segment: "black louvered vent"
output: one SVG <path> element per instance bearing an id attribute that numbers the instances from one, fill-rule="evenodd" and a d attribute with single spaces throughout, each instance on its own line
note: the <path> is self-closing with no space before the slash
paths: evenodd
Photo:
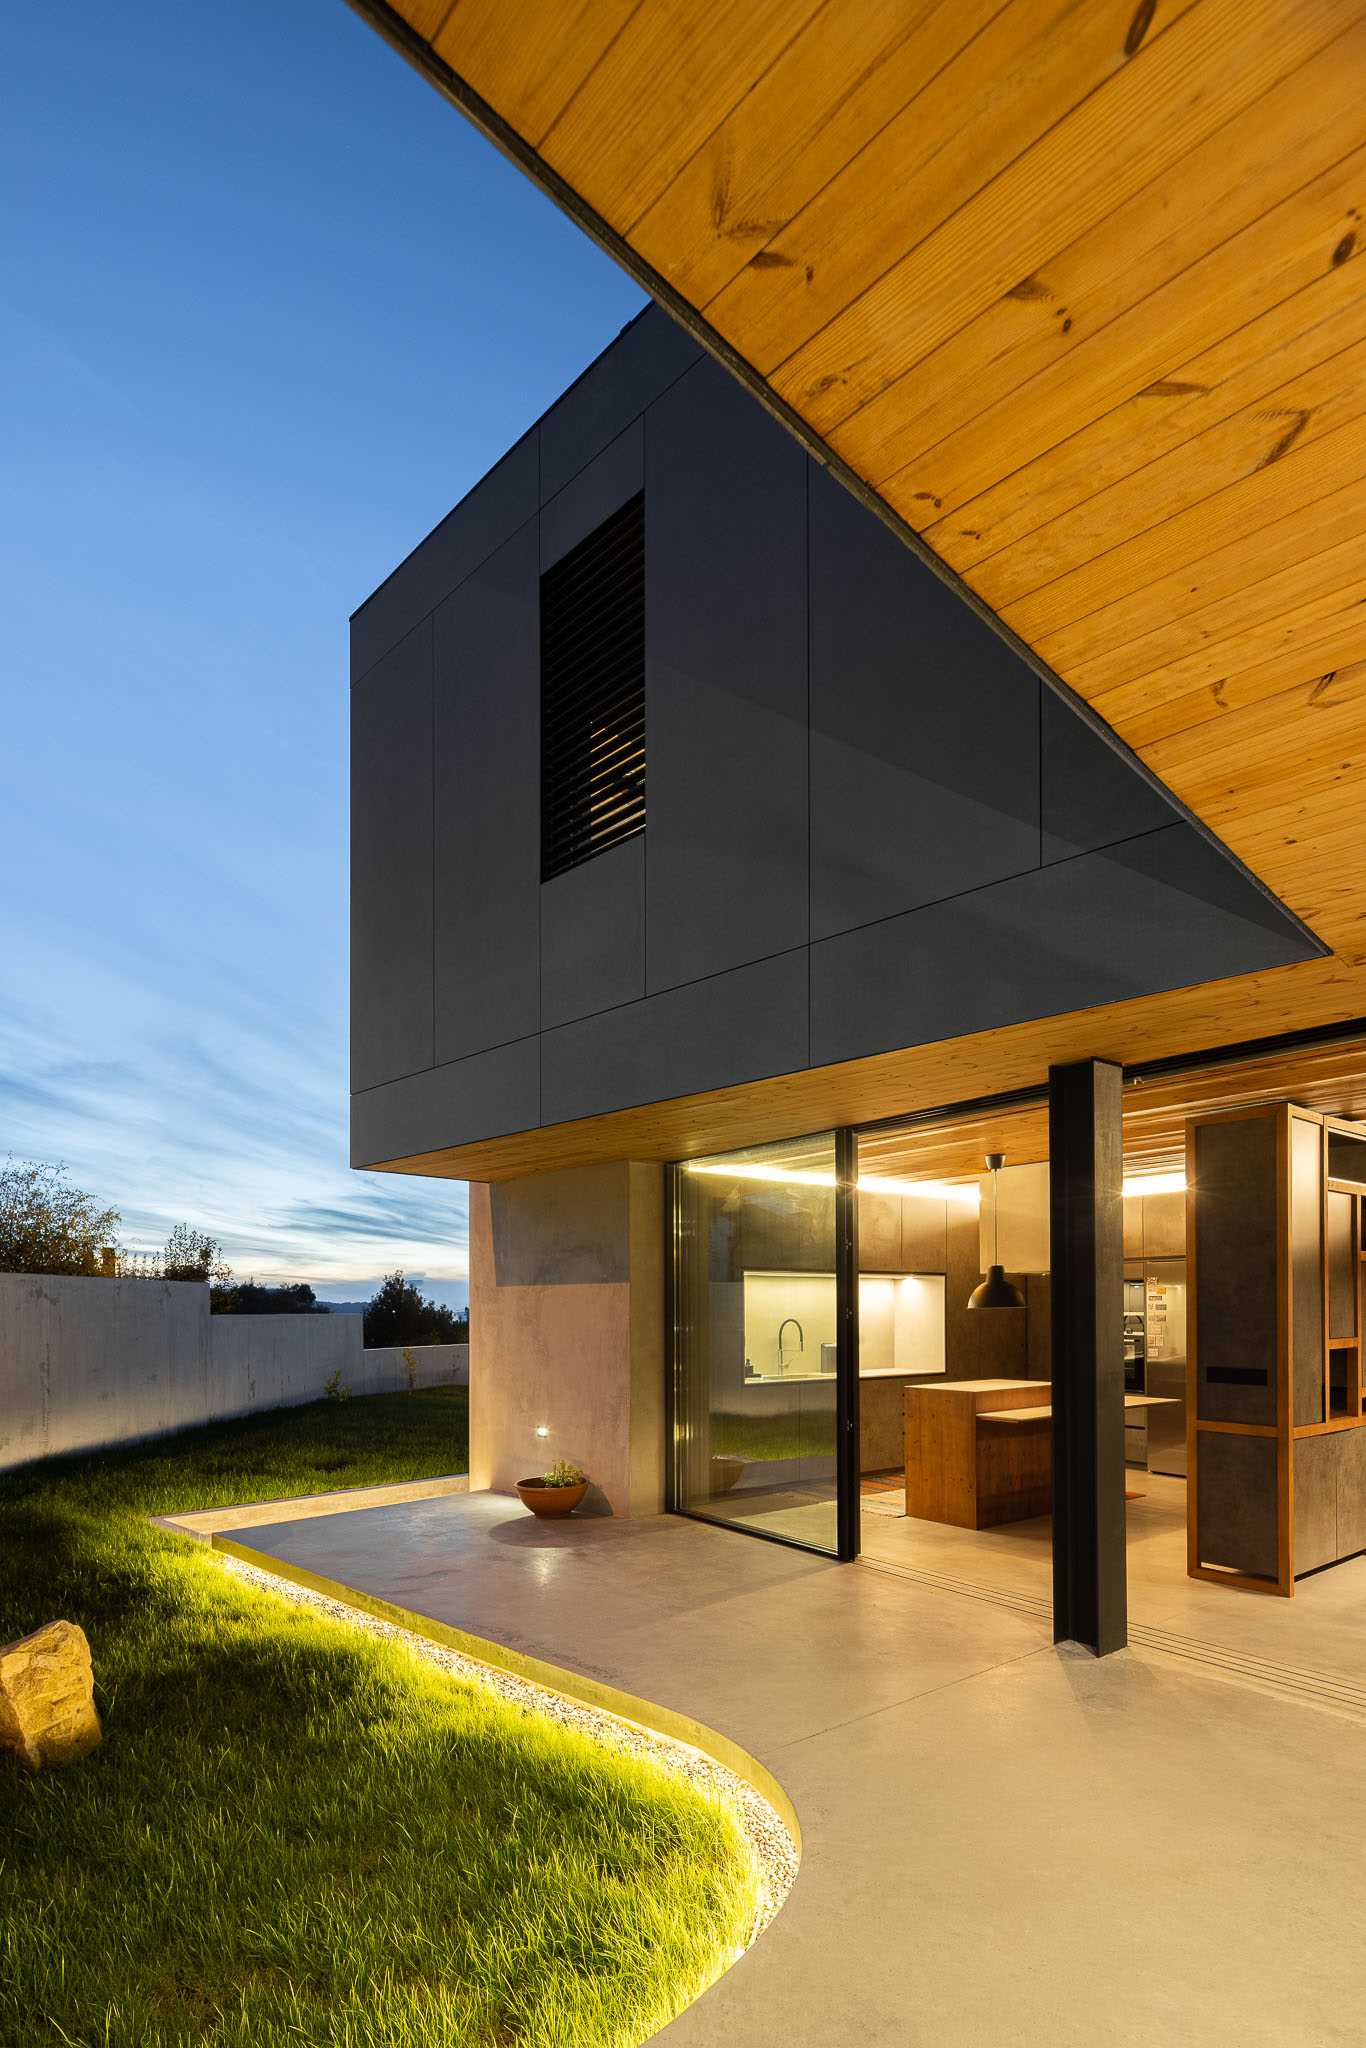
<path id="1" fill-rule="evenodd" d="M 542 777 L 542 878 L 548 880 L 644 829 L 646 820 L 645 699 L 644 498 L 637 496 L 590 534 L 541 577 Z"/>

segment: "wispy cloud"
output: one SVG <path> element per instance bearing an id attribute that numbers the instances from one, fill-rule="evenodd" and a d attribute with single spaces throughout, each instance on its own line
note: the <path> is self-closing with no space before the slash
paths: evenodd
<path id="1" fill-rule="evenodd" d="M 125 1016 L 120 1037 L 139 1058 L 95 1059 L 57 1030 L 51 1016 L 11 1000 L 0 1011 L 0 1152 L 63 1161 L 77 1182 L 122 1212 L 124 1241 L 149 1250 L 162 1242 L 175 1222 L 186 1219 L 220 1239 L 233 1270 L 265 1280 L 305 1278 L 339 1296 L 372 1292 L 375 1276 L 402 1266 L 448 1297 L 461 1299 L 467 1270 L 467 1203 L 465 1186 L 353 1174 L 345 1164 L 344 1100 L 334 1075 L 259 1029 L 243 1030 L 240 1012 L 221 1044 L 208 1044 L 196 1031 L 165 1029 L 156 999 Z"/>

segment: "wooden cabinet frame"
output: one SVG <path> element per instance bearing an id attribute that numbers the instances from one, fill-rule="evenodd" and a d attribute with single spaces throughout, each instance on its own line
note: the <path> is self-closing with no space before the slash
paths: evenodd
<path id="1" fill-rule="evenodd" d="M 1186 1130 L 1188 1325 L 1187 1351 L 1188 1575 L 1253 1591 L 1293 1597 L 1295 1581 L 1295 1446 L 1302 1440 L 1366 1427 L 1363 1399 L 1363 1217 L 1366 1213 L 1366 1126 L 1284 1102 L 1191 1118 Z M 1275 1420 L 1255 1422 L 1214 1419 L 1200 1414 L 1200 1250 L 1197 1142 L 1202 1127 L 1269 1118 L 1275 1122 L 1275 1261 L 1274 1357 L 1269 1361 L 1275 1390 Z M 1273 1579 L 1207 1563 L 1200 1555 L 1201 1440 L 1224 1434 L 1275 1440 L 1276 1573 Z M 1296 1374 L 1294 1216 L 1295 1139 L 1304 1124 L 1315 1128 L 1321 1306 L 1322 1414 L 1312 1421 L 1295 1422 Z M 1329 1194 L 1349 1197 L 1353 1260 L 1352 1337 L 1333 1336 Z M 1362 1145 L 1363 1179 L 1330 1175 L 1330 1139 L 1345 1136 Z M 1333 1413 L 1333 1354 L 1348 1360 L 1341 1412 Z"/>

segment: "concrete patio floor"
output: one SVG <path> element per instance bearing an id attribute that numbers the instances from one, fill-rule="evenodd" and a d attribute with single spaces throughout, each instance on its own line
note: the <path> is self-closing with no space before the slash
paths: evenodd
<path id="1" fill-rule="evenodd" d="M 1366 1556 L 1299 1579 L 1293 1599 L 1240 1591 L 1187 1576 L 1186 1485 L 1183 1479 L 1131 1470 L 1127 1518 L 1128 1603 L 1131 1639 L 1142 1646 L 1200 1644 L 1215 1660 L 1226 1653 L 1249 1671 L 1261 1664 L 1270 1683 L 1277 1671 L 1294 1672 L 1311 1683 L 1318 1678 L 1366 1711 Z M 864 1558 L 929 1579 L 942 1586 L 978 1587 L 1047 1617 L 1051 1612 L 1051 1523 L 1047 1516 L 976 1531 L 869 1510 L 865 1501 L 862 1542 Z"/>
<path id="2" fill-rule="evenodd" d="M 749 1954 L 665 2032 L 681 2048 L 748 2048 L 841 2041 L 914 2048 L 1070 2043 L 1329 2044 L 1361 2039 L 1361 1814 L 1366 1797 L 1366 1726 L 1337 1708 L 1276 1697 L 1147 1649 L 1102 1660 L 1052 1646 L 1045 1618 L 866 1566 L 846 1567 L 679 1518 L 539 1524 L 502 1496 L 474 1493 L 242 1531 L 251 1549 L 696 1718 L 738 1743 L 772 1772 L 791 1798 L 803 1829 L 803 1867 L 785 1909 Z"/>

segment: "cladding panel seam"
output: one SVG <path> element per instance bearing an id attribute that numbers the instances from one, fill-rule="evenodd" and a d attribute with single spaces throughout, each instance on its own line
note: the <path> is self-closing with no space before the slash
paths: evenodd
<path id="1" fill-rule="evenodd" d="M 369 1084 L 364 1088 L 350 1090 L 351 1100 L 377 1093 L 383 1089 L 431 1076 L 484 1058 L 493 1053 L 539 1041 L 546 1034 L 539 1031 L 499 1042 L 456 1057 L 456 1058 L 388 1077 L 383 1081 Z"/>
<path id="2" fill-rule="evenodd" d="M 808 960 L 808 989 L 810 985 L 810 963 L 817 945 L 829 945 L 855 933 L 872 929 L 879 925 L 893 923 L 905 917 L 988 893 L 1005 883 L 1040 871 L 1035 868 L 1025 868 L 998 880 L 903 910 L 832 935 L 827 939 L 775 951 L 742 965 L 757 967 L 804 952 Z M 740 970 L 735 967 L 725 967 L 708 974 L 665 984 L 642 997 L 631 997 L 620 1003 L 603 1005 L 600 1009 L 585 1012 L 569 1021 L 575 1024 L 584 1023 L 629 1009 L 656 996 L 674 994 L 724 978 Z M 526 1043 L 532 1039 L 543 1040 L 548 1031 L 568 1028 L 564 1025 L 551 1025 L 533 1033 L 523 1034 L 479 1048 L 456 1059 L 413 1070 L 349 1092 L 355 1097 L 371 1093 L 374 1089 L 437 1071 L 512 1045 Z M 1184 820 L 1178 819 L 1170 826 L 1160 827 L 1113 842 L 1110 846 L 1084 850 L 1044 864 L 1050 870 L 1090 859 L 1119 847 L 1153 839 L 1184 824 Z M 812 1067 L 809 1045 L 810 1021 L 808 1016 L 808 1053 L 806 1068 Z"/>

